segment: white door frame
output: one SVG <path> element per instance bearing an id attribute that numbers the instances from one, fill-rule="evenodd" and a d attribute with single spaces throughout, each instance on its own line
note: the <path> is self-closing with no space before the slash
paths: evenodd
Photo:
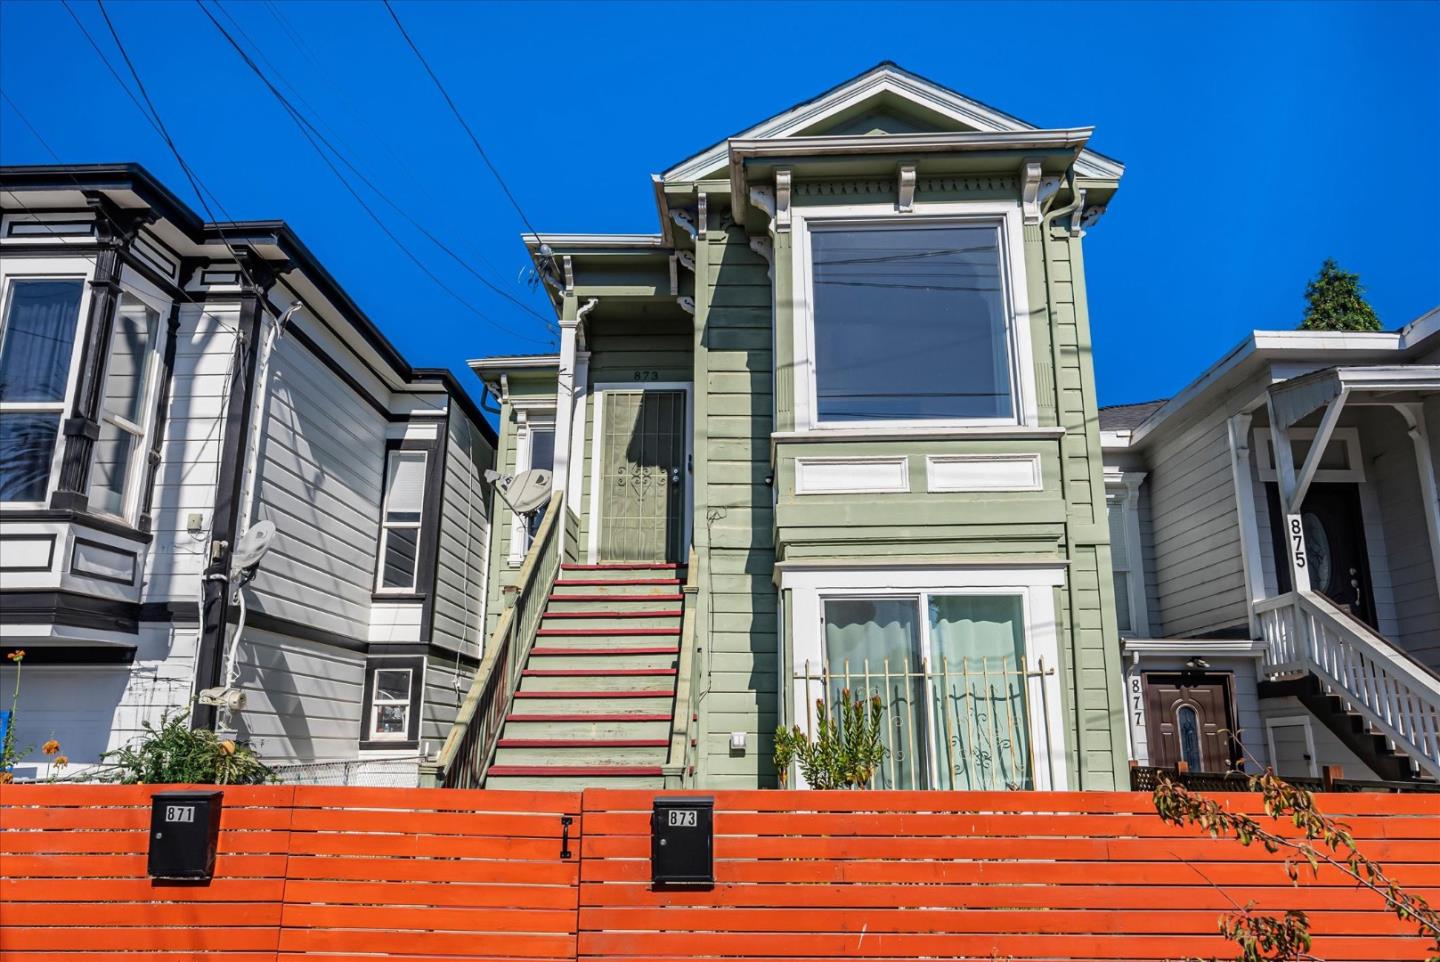
<path id="1" fill-rule="evenodd" d="M 1267 745 L 1271 765 L 1278 767 L 1278 760 L 1275 748 L 1274 728 L 1296 725 L 1303 727 L 1305 736 L 1307 753 L 1309 757 L 1309 777 L 1320 777 L 1313 733 L 1309 717 L 1304 715 L 1267 717 L 1265 722 Z"/>
<path id="2" fill-rule="evenodd" d="M 682 508 L 681 556 L 676 563 L 684 564 L 683 554 L 688 550 L 691 537 L 694 492 L 693 487 L 693 384 L 689 382 L 634 381 L 630 382 L 606 382 L 593 384 L 594 414 L 590 442 L 591 451 L 589 525 L 587 555 L 590 564 L 598 563 L 601 520 L 600 480 L 605 396 L 610 392 L 656 391 L 661 392 L 683 392 L 685 403 L 683 465 L 685 492 Z"/>

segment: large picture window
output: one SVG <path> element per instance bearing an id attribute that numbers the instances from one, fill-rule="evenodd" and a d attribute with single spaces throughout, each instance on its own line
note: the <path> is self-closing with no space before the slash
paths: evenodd
<path id="1" fill-rule="evenodd" d="M 90 480 L 90 507 L 92 511 L 122 517 L 130 515 L 129 498 L 143 472 L 139 469 L 144 443 L 153 349 L 158 333 L 159 313 L 134 295 L 125 292 L 119 303 L 106 362 L 103 400 L 100 415 L 100 432 L 95 445 Z"/>
<path id="2" fill-rule="evenodd" d="M 4 292 L 3 313 L 0 317 L 0 502 L 41 503 L 47 496 L 68 389 L 84 283 L 81 279 L 14 278 Z"/>
<path id="3" fill-rule="evenodd" d="M 1003 231 L 999 222 L 965 224 L 883 222 L 873 225 L 816 222 L 809 230 L 811 320 L 813 337 L 815 415 L 819 423 L 1014 420 L 1017 415 Z"/>
<path id="4" fill-rule="evenodd" d="M 387 460 L 386 487 L 382 518 L 378 587 L 379 591 L 410 592 L 415 591 L 425 485 L 427 456 L 425 451 L 392 450 Z"/>

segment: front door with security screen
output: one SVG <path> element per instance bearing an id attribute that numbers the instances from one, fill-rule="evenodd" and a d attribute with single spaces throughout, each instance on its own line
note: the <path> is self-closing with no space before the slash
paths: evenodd
<path id="1" fill-rule="evenodd" d="M 1230 770 L 1235 765 L 1235 723 L 1230 695 L 1230 676 L 1186 671 L 1179 673 L 1145 673 L 1144 678 L 1147 719 L 1147 735 L 1150 765 L 1171 769 L 1183 760 L 1191 771 L 1222 772 Z"/>
<path id="2" fill-rule="evenodd" d="M 686 395 L 684 391 L 612 390 L 604 393 L 600 439 L 599 506 L 599 560 L 603 562 L 653 561 L 681 562 L 684 512 Z"/>
<path id="3" fill-rule="evenodd" d="M 1359 488 L 1356 483 L 1313 483 L 1308 490 L 1301 511 L 1311 588 L 1329 598 L 1337 607 L 1373 628 L 1378 626 L 1371 582 Z M 1267 485 L 1273 544 L 1279 558 L 1287 550 L 1283 540 L 1284 525 L 1278 498 L 1278 488 L 1274 483 Z M 1277 565 L 1277 581 L 1281 594 L 1290 591 L 1290 573 L 1288 565 Z"/>

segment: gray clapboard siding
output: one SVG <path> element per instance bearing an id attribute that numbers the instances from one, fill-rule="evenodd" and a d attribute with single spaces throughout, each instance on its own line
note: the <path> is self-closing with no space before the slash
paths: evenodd
<path id="1" fill-rule="evenodd" d="M 244 711 L 237 716 L 240 736 L 248 739 L 264 761 L 273 762 L 356 758 L 361 731 L 365 654 L 247 627 L 237 653 L 239 686 L 246 691 L 248 702 Z"/>
<path id="2" fill-rule="evenodd" d="M 1196 426 L 1156 447 L 1149 487 L 1155 585 L 1159 618 L 1155 628 L 1166 636 L 1197 635 L 1247 622 L 1248 615 L 1228 440 L 1223 410 L 1217 410 Z"/>
<path id="3" fill-rule="evenodd" d="M 273 355 L 260 454 L 256 517 L 275 521 L 278 536 L 251 589 L 256 609 L 352 638 L 368 637 L 385 447 L 385 420 L 295 340 L 280 340 Z"/>
<path id="4" fill-rule="evenodd" d="M 186 528 L 189 513 L 199 513 L 207 530 L 211 520 L 223 422 L 220 417 L 234 354 L 234 333 L 239 308 L 217 306 L 185 305 L 179 310 L 174 367 L 153 497 L 152 514 L 153 541 L 147 555 L 142 601 L 191 600 L 198 595 L 198 578 L 204 567 L 204 541 L 194 539 Z"/>
<path id="5" fill-rule="evenodd" d="M 490 524 L 488 513 L 489 490 L 482 473 L 493 464 L 494 452 L 480 430 L 459 407 L 452 404 L 448 418 L 444 486 L 440 513 L 439 546 L 435 587 L 433 637 L 439 643 L 477 656 L 481 647 L 488 559 L 485 555 Z"/>
<path id="6" fill-rule="evenodd" d="M 468 663 L 461 663 L 458 668 L 455 660 L 431 654 L 426 663 L 420 734 L 421 747 L 433 752 L 438 750 L 448 735 L 474 674 L 474 666 Z"/>

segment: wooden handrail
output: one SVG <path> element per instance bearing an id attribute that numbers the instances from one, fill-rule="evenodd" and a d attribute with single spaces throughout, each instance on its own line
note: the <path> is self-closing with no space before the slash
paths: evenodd
<path id="1" fill-rule="evenodd" d="M 699 584 L 699 568 L 696 550 L 692 546 L 688 554 L 686 584 L 682 587 L 683 599 L 683 610 L 680 649 L 677 662 L 677 678 L 670 730 L 670 743 L 665 770 L 667 774 L 667 787 L 681 787 L 690 782 L 691 751 L 690 738 L 690 727 L 695 708 L 694 702 L 697 648 L 697 607 Z M 670 785 L 669 781 L 679 779 L 680 784 Z"/>
<path id="2" fill-rule="evenodd" d="M 481 732 L 474 727 L 486 720 L 475 718 L 488 692 L 503 682 L 506 689 L 502 696 L 507 707 L 513 698 L 514 690 L 534 639 L 533 626 L 526 638 L 516 639 L 517 611 L 522 600 L 539 587 L 536 582 L 542 558 L 555 544 L 555 531 L 565 513 L 562 492 L 556 492 L 552 497 L 511 590 L 515 603 L 507 604 L 490 636 L 486 649 L 442 748 L 435 761 L 422 766 L 422 782 L 434 786 L 459 787 L 477 787 L 499 734 L 499 725 L 489 732 Z M 548 594 L 555 580 L 552 573 L 543 589 Z M 500 679 L 496 673 L 510 668 L 511 677 Z M 474 763 L 474 771 L 459 769 L 468 760 Z M 474 744 L 483 734 L 485 745 Z"/>

